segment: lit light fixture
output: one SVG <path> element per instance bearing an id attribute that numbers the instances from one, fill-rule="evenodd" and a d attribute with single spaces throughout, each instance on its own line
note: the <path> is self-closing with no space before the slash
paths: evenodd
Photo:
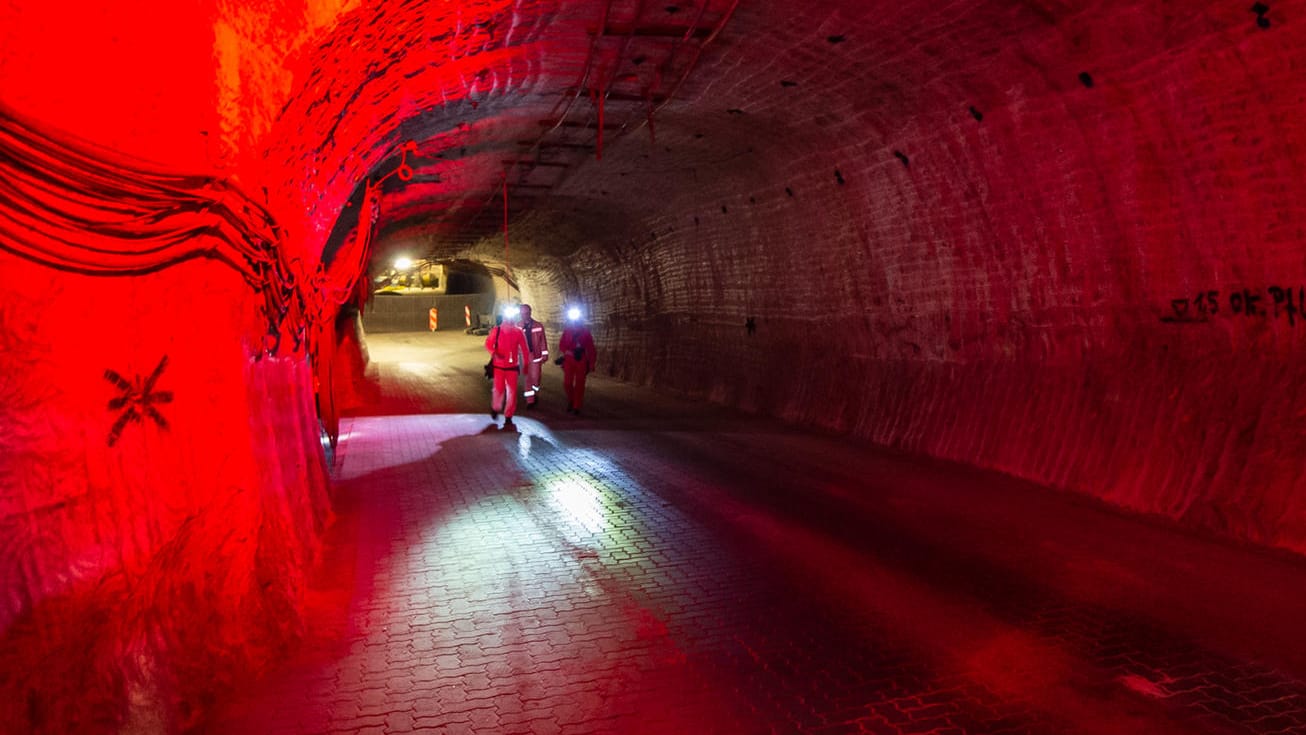
<path id="1" fill-rule="evenodd" d="M 572 306 L 567 311 L 567 316 L 568 320 L 573 321 L 578 320 L 581 316 L 581 312 L 580 308 Z"/>
<path id="2" fill-rule="evenodd" d="M 402 271 L 407 270 L 413 267 L 414 263 L 410 258 L 402 257 L 395 260 L 394 265 L 395 269 Z"/>
<path id="3" fill-rule="evenodd" d="M 502 314 L 505 319 L 516 319 L 520 313 L 520 306 L 518 305 L 510 304 L 503 307 Z"/>

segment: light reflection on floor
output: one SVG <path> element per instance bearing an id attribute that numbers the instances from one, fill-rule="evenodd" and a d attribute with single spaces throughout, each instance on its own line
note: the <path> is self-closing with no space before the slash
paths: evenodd
<path id="1" fill-rule="evenodd" d="M 359 527 L 347 550 L 357 561 L 347 626 L 311 647 L 221 716 L 213 733 L 435 732 L 526 733 L 833 732 L 1183 733 L 1240 683 L 1219 678 L 1234 665 L 1192 642 L 1110 607 L 1120 595 L 1087 603 L 1045 585 L 1040 574 L 1013 570 L 992 561 L 1041 527 L 1035 523 L 987 541 L 977 536 L 989 523 L 1006 522 L 956 481 L 876 484 L 877 474 L 890 466 L 904 478 L 914 471 L 837 446 L 756 433 L 606 431 L 544 413 L 517 417 L 515 431 L 476 413 L 371 416 L 344 420 L 336 471 L 338 500 Z M 1287 696 L 1228 717 L 1246 717 L 1306 695 L 1301 683 L 1245 661 L 1237 666 Z M 1195 689 L 1180 708 L 1181 670 L 1200 671 Z M 1107 522 L 1078 513 L 1067 528 Z M 1061 547 L 1026 547 L 1030 561 Z M 1089 578 L 1101 566 L 1061 566 Z M 1096 551 L 1122 533 L 1096 535 Z M 1253 725 L 1220 731 L 1261 732 Z"/>
<path id="2" fill-rule="evenodd" d="M 599 534 L 606 528 L 605 515 L 604 491 L 597 485 L 583 478 L 564 477 L 555 479 L 545 479 L 542 484 L 543 490 L 551 505 L 572 521 L 570 528 L 584 532 L 570 539 L 578 542 L 587 537 Z"/>

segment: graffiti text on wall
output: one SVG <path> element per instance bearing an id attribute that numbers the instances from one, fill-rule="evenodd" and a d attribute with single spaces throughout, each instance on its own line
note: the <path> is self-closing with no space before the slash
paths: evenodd
<path id="1" fill-rule="evenodd" d="M 1306 287 L 1292 287 L 1270 286 L 1263 290 L 1239 289 L 1223 294 L 1217 290 L 1201 291 L 1191 297 L 1175 298 L 1170 301 L 1170 310 L 1160 318 L 1163 323 L 1204 323 L 1216 318 L 1259 318 L 1276 319 L 1285 318 L 1291 327 L 1306 317 L 1302 310 L 1306 307 Z"/>

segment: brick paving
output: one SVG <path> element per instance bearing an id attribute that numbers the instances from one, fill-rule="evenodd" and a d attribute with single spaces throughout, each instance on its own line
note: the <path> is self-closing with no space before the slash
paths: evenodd
<path id="1" fill-rule="evenodd" d="M 1306 733 L 1306 686 L 1300 678 L 1302 636 L 1288 633 L 1305 589 L 1306 567 L 1295 561 L 1194 538 L 972 470 L 933 465 L 596 380 L 586 419 L 575 419 L 550 406 L 518 418 L 518 431 L 504 431 L 484 413 L 476 340 L 456 335 L 372 337 L 382 406 L 346 420 L 335 468 L 339 513 L 314 593 L 310 634 L 300 655 L 224 703 L 208 730 L 214 733 L 976 733 Z M 1248 588 L 1231 601 L 1199 565 L 1190 580 L 1151 571 L 1161 558 L 1201 559 L 1219 557 L 1246 579 L 1276 579 L 1275 589 Z M 1248 633 L 1218 618 L 1228 608 Z M 551 374 L 545 381 L 546 399 L 560 394 Z M 1076 548 L 1077 532 L 1101 555 Z"/>

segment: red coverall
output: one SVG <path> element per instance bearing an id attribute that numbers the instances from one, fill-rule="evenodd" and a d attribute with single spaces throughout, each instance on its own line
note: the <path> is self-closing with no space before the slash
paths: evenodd
<path id="1" fill-rule="evenodd" d="M 583 325 L 569 325 L 562 334 L 559 347 L 563 357 L 564 387 L 570 410 L 579 413 L 582 406 L 587 374 L 594 369 L 596 362 L 596 355 L 593 338 L 588 328 Z M 578 347 L 581 354 L 577 358 Z"/>
<path id="2" fill-rule="evenodd" d="M 522 363 L 522 356 L 528 354 L 523 331 L 512 322 L 505 322 L 493 328 L 487 336 L 485 347 L 491 354 L 491 359 L 494 369 L 491 409 L 492 413 L 502 411 L 507 419 L 511 419 L 515 413 L 519 370 Z"/>

